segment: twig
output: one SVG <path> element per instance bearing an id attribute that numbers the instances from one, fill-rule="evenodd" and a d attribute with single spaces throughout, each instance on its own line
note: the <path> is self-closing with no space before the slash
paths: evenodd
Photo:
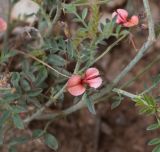
<path id="1" fill-rule="evenodd" d="M 103 55 L 105 55 L 114 47 L 122 40 L 129 34 L 127 33 L 122 36 L 108 47 L 104 52 L 95 59 L 91 65 L 92 65 L 98 61 L 103 57 L 105 56 Z"/>
<path id="2" fill-rule="evenodd" d="M 104 54 L 105 55 L 111 51 L 111 49 L 112 49 L 121 41 L 128 35 L 128 33 L 124 33 L 126 34 L 122 34 L 124 35 L 119 38 L 119 39 L 114 42 L 109 46 L 108 46 L 106 50 L 94 60 L 92 61 L 94 62 L 90 63 L 89 67 L 90 66 L 91 66 L 95 63 L 99 61 L 103 56 L 104 58 Z M 86 68 L 87 67 L 83 68 L 79 71 L 80 73 L 84 71 Z"/>
<path id="3" fill-rule="evenodd" d="M 137 95 L 135 95 L 126 91 L 116 88 L 115 87 L 112 91 L 118 94 L 121 94 L 130 98 L 133 99 L 137 97 Z"/>
<path id="4" fill-rule="evenodd" d="M 48 64 L 44 62 L 36 57 L 30 54 L 25 53 L 22 51 L 15 50 L 15 52 L 18 52 L 16 53 L 21 54 L 25 56 L 33 59 L 47 67 L 55 72 L 60 75 L 64 77 L 68 78 L 70 77 L 60 72 L 52 67 Z"/>
<path id="5" fill-rule="evenodd" d="M 152 59 L 154 60 L 145 67 L 143 68 L 145 69 L 143 69 L 134 77 L 120 87 L 121 88 L 123 88 L 127 86 L 128 87 L 130 85 L 136 80 L 140 77 L 146 72 L 155 64 L 159 62 L 160 62 L 160 55 L 158 56 L 154 59 Z"/>
<path id="6" fill-rule="evenodd" d="M 159 85 L 160 81 L 159 79 L 158 82 L 154 83 L 148 88 L 141 93 L 140 95 L 143 95 L 151 91 Z"/>
<path id="7" fill-rule="evenodd" d="M 58 97 L 60 97 L 62 93 L 63 93 L 65 88 L 66 88 L 66 83 L 59 92 L 53 97 L 51 97 L 51 99 L 44 105 L 46 106 L 44 106 L 39 109 L 31 116 L 25 119 L 24 122 L 25 123 L 27 124 L 38 116 L 42 114 L 41 113 L 45 110 L 45 108 L 50 106 L 53 102 L 54 101 L 56 101 Z"/>

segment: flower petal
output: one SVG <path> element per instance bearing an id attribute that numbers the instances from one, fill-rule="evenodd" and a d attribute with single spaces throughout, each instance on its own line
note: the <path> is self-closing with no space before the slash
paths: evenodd
<path id="1" fill-rule="evenodd" d="M 130 20 L 122 25 L 126 26 L 124 27 L 130 27 L 135 26 L 139 23 L 139 19 L 138 16 L 132 16 Z"/>
<path id="2" fill-rule="evenodd" d="M 75 75 L 71 76 L 67 83 L 67 87 L 71 87 L 81 84 L 81 76 L 79 75 Z"/>
<path id="3" fill-rule="evenodd" d="M 127 21 L 128 13 L 126 10 L 122 9 L 117 9 L 114 13 L 113 11 L 112 17 L 113 19 L 116 15 L 117 16 L 116 23 L 119 24 L 123 23 Z"/>
<path id="4" fill-rule="evenodd" d="M 87 79 L 91 79 L 95 77 L 99 76 L 99 70 L 96 68 L 90 68 L 86 70 L 84 79 L 87 80 Z"/>
<path id="5" fill-rule="evenodd" d="M 71 76 L 67 83 L 67 89 L 70 94 L 74 96 L 78 96 L 84 93 L 86 89 L 85 90 L 85 86 L 84 88 L 81 81 L 82 81 L 82 79 L 80 75 L 74 75 L 72 76 Z"/>
<path id="6" fill-rule="evenodd" d="M 78 96 L 84 93 L 86 89 L 84 86 L 79 84 L 79 85 L 74 86 L 72 87 L 68 87 L 67 89 L 70 94 L 74 96 Z"/>
<path id="7" fill-rule="evenodd" d="M 2 32 L 6 31 L 7 27 L 7 23 L 1 18 L 0 19 L 0 32 Z"/>
<path id="8" fill-rule="evenodd" d="M 100 77 L 99 77 L 89 80 L 88 79 L 86 83 L 91 87 L 96 89 L 97 88 L 102 84 L 102 78 Z"/>

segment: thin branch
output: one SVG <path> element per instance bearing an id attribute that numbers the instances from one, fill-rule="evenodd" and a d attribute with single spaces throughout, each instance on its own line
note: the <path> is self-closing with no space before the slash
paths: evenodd
<path id="1" fill-rule="evenodd" d="M 159 62 L 160 62 L 160 55 L 159 55 L 155 58 L 145 67 L 135 76 L 131 79 L 122 85 L 120 88 L 125 88 L 127 85 L 127 87 L 131 85 L 132 83 L 138 79 L 151 68 L 152 68 L 153 65 Z"/>
<path id="2" fill-rule="evenodd" d="M 103 55 L 105 55 L 114 47 L 122 40 L 129 34 L 127 33 L 122 36 L 108 47 L 105 51 L 94 60 L 91 64 L 92 65 L 98 61 L 103 57 L 105 56 Z"/>
<path id="3" fill-rule="evenodd" d="M 53 97 L 51 97 L 51 99 L 44 105 L 46 106 L 44 106 L 39 109 L 31 116 L 30 116 L 24 120 L 24 124 L 25 122 L 27 124 L 40 115 L 41 115 L 41 113 L 47 108 L 45 107 L 49 107 L 52 103 L 53 105 L 53 102 L 57 100 L 59 96 L 60 97 L 64 91 L 66 87 L 66 83 L 59 92 Z"/>
<path id="4" fill-rule="evenodd" d="M 150 92 L 159 85 L 160 81 L 159 79 L 158 82 L 154 83 L 148 88 L 141 93 L 140 95 L 143 95 L 149 92 Z"/>
<path id="5" fill-rule="evenodd" d="M 34 56 L 30 54 L 28 54 L 22 51 L 15 50 L 15 52 L 18 52 L 16 53 L 21 54 L 25 56 L 33 59 L 47 67 L 55 72 L 60 75 L 64 77 L 68 78 L 70 77 L 60 72 L 52 67 L 48 64 Z"/>
<path id="6" fill-rule="evenodd" d="M 118 94 L 121 94 L 130 98 L 133 99 L 137 97 L 137 95 L 135 95 L 126 91 L 116 88 L 115 87 L 112 91 Z"/>
<path id="7" fill-rule="evenodd" d="M 114 42 L 109 46 L 108 45 L 107 49 L 94 60 L 92 61 L 94 62 L 90 63 L 89 67 L 90 66 L 91 66 L 95 63 L 97 62 L 102 58 L 108 53 L 112 50 L 110 49 L 112 49 L 121 41 L 128 35 L 128 33 L 124 33 L 126 34 L 122 34 L 124 35 L 122 36 Z M 83 68 L 79 71 L 80 73 L 84 71 L 85 69 L 86 71 L 86 67 Z"/>

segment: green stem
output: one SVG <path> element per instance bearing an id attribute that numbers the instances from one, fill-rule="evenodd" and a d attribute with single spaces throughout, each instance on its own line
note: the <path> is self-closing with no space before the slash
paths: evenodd
<path id="1" fill-rule="evenodd" d="M 118 94 L 121 94 L 130 98 L 133 99 L 137 97 L 138 97 L 138 96 L 123 90 L 116 88 L 115 87 L 112 91 Z"/>
<path id="2" fill-rule="evenodd" d="M 48 101 L 45 105 L 45 106 L 42 107 L 36 111 L 33 115 L 29 117 L 24 120 L 24 123 L 28 124 L 28 123 L 40 115 L 41 115 L 41 114 L 46 108 L 47 107 L 48 107 L 55 101 L 59 98 L 64 91 L 66 87 L 67 84 L 65 84 L 57 94 L 53 97 L 50 98 L 52 99 Z"/>
<path id="3" fill-rule="evenodd" d="M 100 55 L 90 64 L 92 65 L 98 61 L 103 57 L 105 56 L 103 55 L 105 55 L 114 47 L 122 40 L 128 35 L 128 34 L 129 33 L 125 34 L 113 43 Z"/>
<path id="4" fill-rule="evenodd" d="M 88 2 L 84 3 L 71 3 L 78 7 L 81 6 L 95 5 L 101 5 L 109 2 L 110 1 L 112 0 L 102 0 L 100 1 L 99 1 L 91 3 Z"/>
<path id="5" fill-rule="evenodd" d="M 73 73 L 76 74 L 77 74 L 80 67 L 81 62 L 79 57 L 78 56 L 78 61 L 77 62 Z"/>
<path id="6" fill-rule="evenodd" d="M 128 34 L 129 33 L 125 34 L 113 43 L 108 47 L 107 48 L 105 51 L 94 60 L 93 61 L 88 67 L 92 66 L 94 64 L 99 61 L 103 56 L 104 58 L 104 54 L 105 55 L 111 51 L 111 49 L 112 49 L 121 41 L 128 35 Z M 87 67 L 85 67 L 81 69 L 80 72 L 80 73 L 84 71 L 86 68 Z"/>

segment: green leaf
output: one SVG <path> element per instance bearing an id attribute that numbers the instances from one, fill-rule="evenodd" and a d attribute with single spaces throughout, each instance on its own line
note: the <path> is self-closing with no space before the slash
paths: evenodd
<path id="1" fill-rule="evenodd" d="M 30 63 L 29 65 L 28 59 L 27 61 L 26 59 L 22 61 L 22 68 L 25 73 L 28 73 L 30 68 Z"/>
<path id="2" fill-rule="evenodd" d="M 17 146 L 10 146 L 9 148 L 9 152 L 17 152 L 16 147 Z"/>
<path id="3" fill-rule="evenodd" d="M 86 0 L 75 0 L 75 4 L 85 3 L 89 1 Z"/>
<path id="4" fill-rule="evenodd" d="M 24 91 L 29 91 L 31 88 L 29 82 L 25 79 L 21 79 L 20 83 L 21 81 L 21 87 L 22 87 Z"/>
<path id="5" fill-rule="evenodd" d="M 116 34 L 119 35 L 121 28 L 121 26 L 117 26 L 116 29 Z"/>
<path id="6" fill-rule="evenodd" d="M 68 41 L 67 46 L 66 45 L 67 49 L 66 49 L 69 59 L 71 60 L 75 59 L 73 58 L 78 54 L 74 53 L 76 52 L 74 49 L 71 41 Z"/>
<path id="7" fill-rule="evenodd" d="M 55 53 L 59 51 L 59 49 L 58 45 L 56 41 L 51 39 L 47 39 L 46 41 L 45 39 L 44 48 L 43 46 L 44 50 L 49 50 L 51 54 L 52 53 Z"/>
<path id="8" fill-rule="evenodd" d="M 85 8 L 82 13 L 82 19 L 84 20 L 86 18 L 88 11 L 88 10 L 89 9 Z"/>
<path id="9" fill-rule="evenodd" d="M 66 64 L 66 60 L 60 56 L 55 54 L 51 54 L 53 55 L 49 55 L 48 58 L 48 63 L 49 63 L 56 66 L 64 66 Z"/>
<path id="10" fill-rule="evenodd" d="M 3 145 L 4 134 L 3 133 L 3 127 L 0 127 L 0 146 Z"/>
<path id="11" fill-rule="evenodd" d="M 160 126 L 159 124 L 155 123 L 156 124 L 152 124 L 147 127 L 147 129 L 148 131 L 153 130 L 155 130 L 159 128 Z"/>
<path id="12" fill-rule="evenodd" d="M 81 100 L 84 100 L 87 106 L 89 111 L 93 114 L 95 115 L 96 113 L 94 105 L 90 98 L 87 94 L 83 94 L 85 95 L 81 98 L 84 98 Z"/>
<path id="13" fill-rule="evenodd" d="M 148 145 L 155 145 L 160 144 L 160 138 L 156 138 L 152 139 L 151 141 L 149 141 Z"/>
<path id="14" fill-rule="evenodd" d="M 156 104 L 156 102 L 154 98 L 150 96 L 144 95 L 143 99 L 144 97 L 144 99 L 148 104 L 149 105 L 154 107 Z"/>
<path id="15" fill-rule="evenodd" d="M 30 97 L 35 97 L 41 94 L 42 90 L 41 88 L 37 88 L 39 89 L 32 90 L 27 92 L 27 95 Z"/>
<path id="16" fill-rule="evenodd" d="M 22 120 L 19 115 L 20 114 L 13 114 L 12 116 L 14 124 L 18 129 L 24 129 L 24 125 Z"/>
<path id="17" fill-rule="evenodd" d="M 45 141 L 45 144 L 50 148 L 54 150 L 57 150 L 58 148 L 58 142 L 56 138 L 52 135 L 48 133 L 46 133 L 44 137 Z"/>
<path id="18" fill-rule="evenodd" d="M 37 129 L 33 131 L 32 134 L 32 138 L 40 138 L 42 135 L 43 137 L 44 131 L 45 130 Z"/>
<path id="19" fill-rule="evenodd" d="M 14 72 L 12 75 L 11 80 L 11 82 L 16 89 L 19 89 L 19 85 L 20 75 L 18 72 Z"/>
<path id="20" fill-rule="evenodd" d="M 0 127 L 4 126 L 3 125 L 8 119 L 10 115 L 10 111 L 4 111 L 0 118 Z"/>
<path id="21" fill-rule="evenodd" d="M 10 106 L 11 109 L 13 113 L 17 113 L 17 114 L 21 112 L 25 112 L 26 111 L 25 108 L 17 105 L 12 105 L 14 106 Z"/>
<path id="22" fill-rule="evenodd" d="M 22 96 L 21 95 L 16 93 L 12 93 L 8 92 L 10 93 L 6 93 L 3 98 L 3 100 L 7 101 L 5 102 L 10 102 L 18 99 Z"/>
<path id="23" fill-rule="evenodd" d="M 144 107 L 139 110 L 139 114 L 142 114 L 151 115 L 155 113 L 155 109 L 153 108 L 148 107 Z"/>
<path id="24" fill-rule="evenodd" d="M 16 54 L 16 52 L 12 50 L 6 53 L 2 52 L 4 53 L 1 53 L 0 60 L 0 62 L 7 62 L 9 58 L 15 56 Z"/>
<path id="25" fill-rule="evenodd" d="M 160 145 L 159 145 L 155 147 L 152 152 L 160 152 Z"/>
<path id="26" fill-rule="evenodd" d="M 116 108 L 120 105 L 122 100 L 116 100 L 112 103 L 111 108 L 112 110 Z"/>
<path id="27" fill-rule="evenodd" d="M 19 137 L 14 137 L 10 140 L 9 145 L 10 146 L 14 146 L 20 144 L 24 144 L 30 140 L 30 137 L 28 136 L 21 136 Z"/>
<path id="28" fill-rule="evenodd" d="M 64 7 L 68 13 L 75 13 L 76 12 L 76 8 L 74 4 L 65 4 Z"/>
<path id="29" fill-rule="evenodd" d="M 37 75 L 35 83 L 37 86 L 40 86 L 44 81 L 47 77 L 48 76 L 48 72 L 46 68 L 44 67 L 42 67 L 38 70 L 39 72 Z"/>

